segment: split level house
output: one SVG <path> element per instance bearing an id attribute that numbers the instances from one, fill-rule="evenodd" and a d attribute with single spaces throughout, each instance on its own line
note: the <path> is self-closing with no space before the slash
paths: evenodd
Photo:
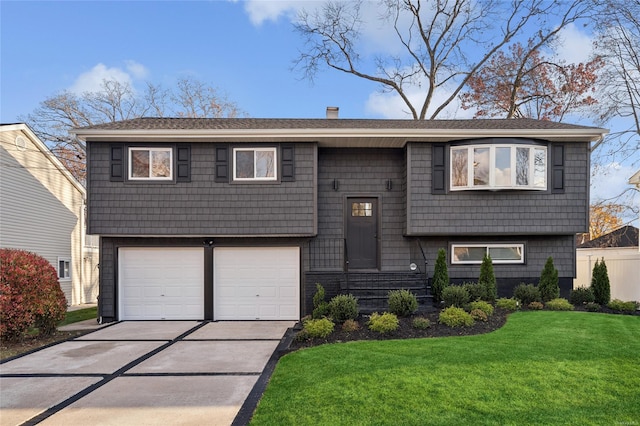
<path id="1" fill-rule="evenodd" d="M 100 235 L 100 314 L 103 321 L 161 319 L 232 320 L 296 320 L 310 312 L 317 282 L 324 286 L 328 297 L 340 293 L 354 293 L 364 306 L 369 300 L 384 298 L 390 288 L 411 288 L 429 305 L 429 284 L 439 248 L 446 249 L 449 276 L 453 284 L 477 280 L 483 255 L 492 256 L 499 294 L 510 296 L 515 284 L 537 282 L 547 257 L 551 256 L 558 271 L 562 295 L 568 296 L 576 270 L 575 234 L 588 230 L 590 143 L 604 137 L 605 129 L 525 119 L 501 120 L 440 120 L 434 121 L 342 119 L 225 119 L 143 118 L 76 129 L 77 136 L 86 141 L 88 158 L 88 233 Z"/>
<path id="2" fill-rule="evenodd" d="M 0 248 L 9 248 L 30 251 L 43 257 L 56 269 L 60 285 L 69 305 L 96 303 L 98 291 L 98 238 L 85 235 L 85 189 L 25 123 L 0 124 Z"/>

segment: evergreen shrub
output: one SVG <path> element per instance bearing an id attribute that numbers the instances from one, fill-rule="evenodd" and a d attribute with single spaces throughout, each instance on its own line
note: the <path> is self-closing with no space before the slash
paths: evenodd
<path id="1" fill-rule="evenodd" d="M 446 252 L 444 248 L 439 249 L 434 269 L 434 274 L 431 287 L 431 292 L 432 290 L 434 304 L 439 305 L 442 300 L 443 300 L 442 295 L 443 290 L 449 285 L 449 281 L 447 265 L 446 258 Z"/>
<path id="2" fill-rule="evenodd" d="M 528 305 L 532 302 L 539 301 L 541 297 L 539 288 L 533 284 L 529 284 L 521 283 L 514 290 L 514 298 L 520 301 L 522 306 Z"/>
<path id="3" fill-rule="evenodd" d="M 370 330 L 378 332 L 382 334 L 386 334 L 396 330 L 399 328 L 399 322 L 398 318 L 395 314 L 388 312 L 384 312 L 383 314 L 379 314 L 376 312 L 371 315 L 368 325 Z"/>
<path id="4" fill-rule="evenodd" d="M 444 306 L 447 307 L 453 306 L 461 308 L 465 307 L 469 301 L 469 294 L 463 286 L 452 285 L 445 288 L 442 293 L 442 297 L 444 301 Z"/>
<path id="5" fill-rule="evenodd" d="M 408 290 L 403 289 L 401 290 L 393 290 L 389 292 L 388 298 L 389 312 L 401 317 L 409 316 L 418 310 L 418 304 L 416 296 Z"/>
<path id="6" fill-rule="evenodd" d="M 552 257 L 548 257 L 542 272 L 538 286 L 542 302 L 546 302 L 553 299 L 559 298 L 559 289 L 558 270 L 554 266 Z"/>
<path id="7" fill-rule="evenodd" d="M 351 319 L 355 320 L 357 318 L 359 309 L 357 300 L 352 294 L 342 294 L 334 297 L 329 301 L 328 310 L 329 315 L 336 323 L 341 324 L 345 322 L 346 320 Z"/>
<path id="8" fill-rule="evenodd" d="M 485 300 L 492 303 L 497 299 L 497 285 L 493 267 L 491 257 L 486 254 L 484 255 L 480 270 L 480 274 L 478 282 L 485 290 Z"/>
<path id="9" fill-rule="evenodd" d="M 597 259 L 592 271 L 591 289 L 594 295 L 594 302 L 602 305 L 607 305 L 609 302 L 611 297 L 610 292 L 610 283 L 604 258 L 599 261 Z"/>

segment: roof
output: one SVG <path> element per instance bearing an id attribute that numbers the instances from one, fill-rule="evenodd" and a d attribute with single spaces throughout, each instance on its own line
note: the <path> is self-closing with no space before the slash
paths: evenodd
<path id="1" fill-rule="evenodd" d="M 630 179 L 629 177 L 628 183 L 632 184 L 639 188 L 640 188 L 640 170 L 638 170 Z"/>
<path id="2" fill-rule="evenodd" d="M 639 241 L 639 229 L 632 226 L 625 226 L 592 240 L 584 243 L 577 246 L 577 248 L 597 248 L 620 247 L 638 247 Z"/>
<path id="3" fill-rule="evenodd" d="M 366 119 L 308 119 L 230 118 L 139 118 L 79 128 L 73 132 L 81 139 L 87 141 L 193 141 L 264 142 L 281 141 L 316 142 L 325 146 L 368 146 L 393 147 L 404 146 L 408 141 L 425 142 L 440 142 L 453 140 L 494 137 L 520 137 L 570 142 L 593 142 L 601 139 L 609 131 L 600 128 L 528 119 L 441 120 L 388 120 Z"/>

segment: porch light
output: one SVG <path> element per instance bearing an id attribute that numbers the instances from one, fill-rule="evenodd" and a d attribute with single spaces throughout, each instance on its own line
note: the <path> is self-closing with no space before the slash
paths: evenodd
<path id="1" fill-rule="evenodd" d="M 417 270 L 417 266 L 416 263 L 412 263 L 414 262 L 410 263 L 409 267 L 411 271 L 415 271 Z"/>

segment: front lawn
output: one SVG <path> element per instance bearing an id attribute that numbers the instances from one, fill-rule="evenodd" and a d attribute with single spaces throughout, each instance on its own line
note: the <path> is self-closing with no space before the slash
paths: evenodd
<path id="1" fill-rule="evenodd" d="M 511 315 L 504 327 L 492 333 L 476 336 L 357 342 L 325 345 L 292 353 L 281 359 L 252 421 L 251 425 L 458 425 L 462 424 L 485 425 L 561 424 L 590 425 L 640 425 L 640 317 L 578 312 L 541 312 L 518 312 Z"/>

